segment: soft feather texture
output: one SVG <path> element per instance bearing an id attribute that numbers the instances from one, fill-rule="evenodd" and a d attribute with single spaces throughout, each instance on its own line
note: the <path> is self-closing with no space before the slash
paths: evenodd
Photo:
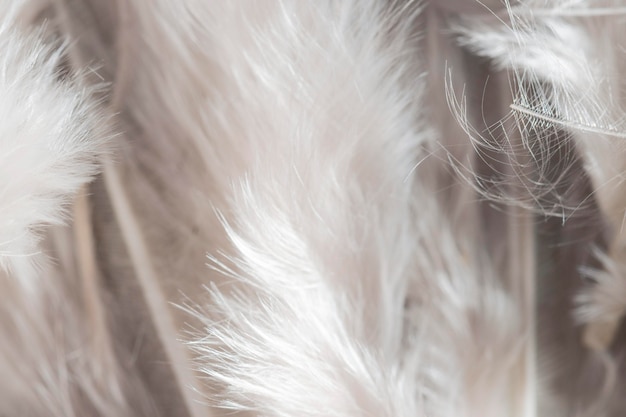
<path id="1" fill-rule="evenodd" d="M 99 114 L 87 91 L 60 79 L 59 66 L 61 52 L 43 44 L 39 36 L 20 33 L 16 27 L 15 19 L 19 9 L 10 2 L 3 2 L 4 17 L 0 27 L 0 47 L 2 51 L 2 60 L 0 64 L 0 93 L 3 98 L 0 102 L 0 110 L 4 116 L 4 121 L 0 127 L 1 149 L 0 153 L 2 202 L 2 221 L 0 225 L 1 261 L 4 267 L 10 269 L 17 265 L 36 258 L 38 239 L 37 228 L 42 224 L 59 224 L 63 221 L 64 207 L 81 186 L 95 174 L 97 157 L 101 154 L 109 134 L 105 128 L 106 122 Z"/>
<path id="2" fill-rule="evenodd" d="M 473 212 L 473 192 L 464 192 L 461 198 L 439 201 L 435 193 L 447 164 L 439 159 L 417 167 L 439 147 L 437 131 L 426 123 L 422 100 L 423 80 L 413 15 L 420 9 L 415 5 L 371 3 L 261 3 L 243 8 L 241 4 L 163 3 L 147 9 L 141 2 L 119 10 L 128 13 L 119 30 L 128 39 L 118 40 L 117 69 L 100 71 L 114 75 L 113 105 L 139 134 L 132 144 L 122 145 L 124 185 L 132 192 L 111 195 L 112 200 L 131 198 L 142 215 L 128 214 L 141 225 L 156 268 L 153 277 L 172 301 L 186 301 L 197 320 L 187 324 L 190 315 L 178 313 L 179 330 L 196 328 L 191 343 L 200 370 L 215 380 L 203 388 L 209 402 L 219 390 L 223 405 L 278 414 L 319 413 L 310 391 L 332 394 L 324 411 L 341 415 L 376 410 L 381 414 L 495 415 L 531 412 L 532 403 L 522 406 L 532 384 L 515 385 L 525 378 L 523 349 L 513 335 L 523 327 L 495 317 L 515 317 L 519 307 L 503 293 L 487 258 L 467 247 L 477 229 L 471 228 L 453 233 L 446 224 L 462 212 Z M 196 291 L 200 284 L 212 282 L 223 292 L 213 292 L 214 306 Z M 268 379 L 295 385 L 295 389 L 280 393 L 263 389 Z M 219 266 L 212 274 L 204 265 L 203 254 L 208 250 Z M 232 289 L 222 272 L 231 270 L 242 280 Z M 151 309 L 150 320 L 161 323 L 170 312 Z M 79 56 L 77 47 L 72 53 L 74 65 L 85 65 L 90 59 Z M 176 373 L 187 365 L 166 352 Z M 242 322 L 235 307 L 244 305 L 243 313 L 258 312 Z M 440 213 L 445 201 L 456 201 L 447 216 Z M 268 345 L 283 346 L 279 356 L 269 356 Z M 195 416 L 206 413 L 187 400 L 187 407 Z M 263 346 L 248 338 L 257 333 L 265 337 Z M 162 54 L 162 50 L 177 51 L 178 61 Z M 182 19 L 159 24 L 173 12 Z M 143 78 L 134 77 L 136 67 L 145 69 Z M 301 373 L 301 356 L 311 361 Z M 185 381 L 178 379 L 182 393 L 189 389 Z M 242 292 L 239 300 L 228 295 L 229 291 Z M 296 316 L 284 323 L 284 311 Z M 458 344 L 476 347 L 459 352 Z M 491 347 L 487 356 L 481 347 L 483 342 Z M 143 297 L 152 297 L 142 284 Z M 291 329 L 302 335 L 294 341 Z"/>
<path id="3" fill-rule="evenodd" d="M 619 415 L 620 367 L 608 347 L 614 328 L 600 338 L 598 322 L 615 327 L 626 303 L 621 261 L 623 139 L 619 44 L 622 7 L 617 1 L 491 1 L 457 0 L 409 2 L 379 0 L 181 1 L 26 0 L 15 3 L 0 27 L 0 110 L 8 119 L 0 124 L 0 177 L 5 193 L 0 201 L 3 275 L 0 330 L 13 338 L 0 346 L 0 414 L 37 416 L 146 415 L 206 416 L 239 413 L 264 416 L 378 415 L 453 416 Z M 596 350 L 579 356 L 552 354 L 558 335 L 541 335 L 541 322 L 552 320 L 559 333 L 571 333 L 571 288 L 556 290 L 569 303 L 553 319 L 542 313 L 547 289 L 540 261 L 558 252 L 549 246 L 569 245 L 585 252 L 592 239 L 572 232 L 571 222 L 593 219 L 596 199 L 605 223 L 589 224 L 596 236 L 609 231 L 606 251 L 598 238 L 598 267 L 583 271 L 597 282 L 580 297 L 579 316 L 590 325 L 586 342 Z M 563 216 L 560 239 L 552 243 L 533 222 L 537 213 Z M 554 266 L 551 282 L 586 262 L 573 255 L 565 259 L 573 267 Z M 66 50 L 43 45 L 47 41 L 68 37 Z M 576 375 L 559 387 L 564 362 Z M 589 175 L 593 197 L 576 188 Z M 115 157 L 102 151 L 114 131 Z M 75 197 L 103 164 L 104 174 Z"/>
<path id="4" fill-rule="evenodd" d="M 569 217 L 586 214 L 585 206 L 595 200 L 606 220 L 606 225 L 602 225 L 608 238 L 606 254 L 595 250 L 604 270 L 586 268 L 584 274 L 595 281 L 576 298 L 579 304 L 576 314 L 581 321 L 588 323 L 584 336 L 585 344 L 595 350 L 609 350 L 625 307 L 623 259 L 623 222 L 624 212 L 623 187 L 624 131 L 622 85 L 623 48 L 620 43 L 624 10 L 620 2 L 525 1 L 508 6 L 507 14 L 476 20 L 458 27 L 463 43 L 480 54 L 492 58 L 499 67 L 515 69 L 516 99 L 510 107 L 518 116 L 528 137 L 529 149 L 538 148 L 545 151 L 534 156 L 539 170 L 543 170 L 551 154 L 560 152 L 551 137 L 560 136 L 562 141 L 573 137 L 594 187 L 593 194 L 570 208 L 561 203 L 563 222 Z M 585 412 L 592 414 L 605 407 L 615 382 L 616 363 L 603 351 L 597 354 L 606 370 L 604 388 L 595 405 Z M 554 187 L 546 176 L 536 176 L 534 182 L 542 187 Z M 581 175 L 572 168 L 562 172 L 567 175 Z M 552 207 L 538 205 L 539 210 L 547 209 L 556 215 Z M 565 136 L 559 130 L 568 132 Z"/>
<path id="5" fill-rule="evenodd" d="M 63 416 L 105 415 L 112 412 L 118 415 L 131 415 L 124 391 L 130 387 L 125 381 L 132 381 L 132 373 L 121 378 L 122 371 L 111 351 L 112 346 L 92 346 L 88 339 L 101 330 L 91 326 L 83 311 L 90 311 L 94 306 L 83 305 L 76 295 L 78 282 L 74 282 L 47 259 L 42 242 L 43 231 L 51 224 L 61 225 L 67 218 L 67 206 L 82 185 L 86 184 L 97 171 L 99 159 L 105 150 L 111 135 L 107 119 L 94 102 L 92 89 L 81 86 L 76 76 L 60 73 L 60 65 L 63 51 L 54 46 L 44 44 L 42 30 L 31 31 L 20 18 L 24 3 L 4 1 L 0 5 L 3 17 L 0 26 L 0 109 L 4 116 L 0 131 L 2 214 L 2 294 L 0 329 L 6 340 L 0 345 L 1 392 L 0 415 L 38 415 Z M 141 387 L 136 387 L 138 402 L 144 401 Z"/>
<path id="6" fill-rule="evenodd" d="M 258 310 L 267 320 L 251 321 L 249 325 L 218 327 L 233 300 L 224 297 L 223 312 L 208 304 L 197 288 L 210 282 L 226 291 L 234 283 L 220 271 L 232 269 L 237 277 L 243 272 L 232 263 L 241 256 L 234 248 L 245 248 L 245 280 L 234 287 L 250 297 L 240 301 L 252 310 L 264 297 L 292 302 L 287 294 L 306 301 L 290 281 L 308 270 L 306 287 L 330 286 L 320 297 L 326 309 L 307 308 L 306 324 L 336 321 L 334 333 L 302 334 L 300 345 L 276 336 L 273 341 L 293 346 L 290 352 L 307 354 L 306 345 L 319 336 L 336 344 L 331 335 L 347 333 L 334 350 L 356 351 L 356 369 L 374 381 L 361 388 L 357 377 L 333 403 L 338 413 L 351 411 L 365 399 L 353 389 L 384 393 L 397 379 L 390 374 L 402 373 L 404 383 L 376 401 L 381 411 L 420 409 L 420 379 L 434 378 L 429 407 L 442 413 L 447 399 L 466 393 L 450 407 L 479 414 L 482 406 L 467 381 L 449 392 L 436 379 L 437 371 L 421 376 L 424 351 L 417 349 L 411 370 L 402 370 L 394 355 L 411 336 L 402 323 L 407 287 L 426 285 L 420 274 L 411 271 L 413 253 L 430 240 L 431 229 L 422 238 L 414 219 L 437 222 L 438 203 L 431 188 L 445 184 L 433 180 L 446 171 L 446 163 L 427 163 L 423 169 L 413 169 L 438 147 L 434 130 L 420 119 L 421 72 L 414 28 L 408 18 L 417 5 L 387 9 L 377 2 L 313 5 L 296 3 L 212 4 L 187 2 L 178 4 L 132 4 L 120 32 L 131 38 L 120 45 L 116 76 L 117 93 L 134 141 L 128 144 L 122 174 L 143 229 L 158 279 L 168 298 L 196 312 L 194 321 L 184 310 L 176 314 L 180 330 L 192 330 L 201 340 L 190 344 L 198 352 L 235 348 L 231 356 L 202 355 L 198 367 L 216 378 L 215 368 L 234 373 L 224 390 L 238 396 L 219 395 L 228 405 L 287 413 L 295 403 L 317 409 L 301 389 L 284 400 L 255 385 L 233 365 L 245 359 L 245 352 L 261 356 L 251 364 L 265 376 L 300 385 L 308 378 L 296 369 L 273 370 L 275 362 L 246 338 L 251 330 L 289 335 L 290 321 L 268 331 L 265 322 L 276 322 L 275 311 Z M 503 360 L 485 365 L 515 370 L 504 372 L 504 380 L 523 378 L 518 355 L 511 361 L 505 347 L 514 341 L 481 311 L 517 310 L 498 289 L 499 283 L 488 280 L 483 286 L 499 295 L 482 297 L 478 288 L 469 307 L 452 303 L 449 317 L 463 317 L 467 309 L 477 309 L 481 328 L 492 337 Z M 230 243 L 211 207 L 215 207 L 239 239 Z M 425 308 L 424 317 L 444 315 L 447 297 L 442 295 L 442 303 Z M 214 378 L 203 389 L 210 403 L 224 381 Z M 467 262 L 457 249 L 451 248 L 444 265 Z M 212 272 L 205 267 L 207 251 L 222 265 Z M 222 339 L 203 339 L 204 325 L 209 333 L 222 329 Z M 470 323 L 460 325 L 471 343 L 476 334 Z M 253 405 L 238 397 L 263 393 Z M 426 198 L 427 213 L 420 213 L 418 196 Z M 452 293 L 465 291 L 455 275 Z M 472 192 L 460 200 L 471 211 Z M 176 51 L 176 61 L 162 54 L 163 50 Z M 508 405 L 491 405 L 483 409 L 495 412 Z M 501 383 L 485 376 L 484 387 Z M 456 372 L 444 366 L 452 384 Z M 417 171 L 425 184 L 415 188 Z M 450 342 L 442 339 L 429 353 Z M 342 399 L 353 404 L 350 409 L 339 405 Z M 476 370 L 467 369 L 468 382 Z M 326 375 L 338 375 L 340 367 Z M 181 18 L 171 22 L 172 13 Z"/>
<path id="7" fill-rule="evenodd" d="M 224 74 L 215 90 L 225 111 L 212 127 L 221 131 L 219 156 L 230 163 L 230 152 L 247 161 L 240 173 L 222 162 L 219 173 L 234 184 L 224 190 L 228 205 L 221 217 L 234 248 L 211 255 L 214 268 L 238 283 L 213 285 L 211 301 L 205 308 L 188 307 L 206 327 L 189 344 L 200 355 L 199 368 L 226 391 L 220 395 L 223 407 L 253 411 L 261 415 L 352 415 L 371 412 L 380 415 L 523 415 L 532 411 L 518 382 L 524 380 L 523 346 L 515 337 L 523 329 L 514 323 L 519 312 L 491 274 L 488 261 L 462 243 L 471 236 L 453 234 L 440 216 L 437 199 L 430 190 L 432 171 L 442 169 L 435 163 L 423 169 L 415 167 L 437 142 L 421 115 L 420 69 L 410 63 L 420 55 L 411 52 L 411 21 L 396 11 L 384 12 L 376 2 L 334 5 L 283 2 L 280 7 L 265 4 L 262 24 L 257 24 L 258 9 L 229 6 L 209 9 L 223 20 L 215 33 L 216 55 Z M 240 50 L 230 47 L 236 32 Z M 489 345 L 489 354 L 484 357 L 483 342 Z M 236 78 L 227 72 L 237 67 Z M 246 21 L 245 30 L 236 25 Z"/>
<path id="8" fill-rule="evenodd" d="M 465 42 L 480 53 L 494 58 L 499 65 L 516 69 L 518 94 L 512 110 L 522 113 L 529 130 L 544 132 L 538 139 L 547 137 L 554 125 L 572 131 L 596 190 L 594 196 L 610 224 L 612 237 L 608 250 L 613 263 L 621 257 L 624 204 L 621 189 L 623 170 L 623 150 L 622 139 L 626 130 L 623 119 L 621 89 L 621 47 L 619 42 L 623 11 L 618 6 L 620 2 L 605 2 L 594 7 L 583 2 L 557 2 L 545 5 L 541 2 L 526 2 L 509 8 L 510 26 L 483 22 L 468 29 L 461 29 Z M 600 293 L 623 293 L 623 275 L 620 271 L 611 279 L 602 279 L 597 288 L 597 295 L 584 298 L 596 301 L 582 309 L 581 319 L 593 321 L 613 321 L 621 314 L 610 299 L 602 303 Z M 600 346 L 608 345 L 612 336 L 597 334 L 603 340 L 589 341 Z M 616 272 L 621 266 L 609 267 Z"/>

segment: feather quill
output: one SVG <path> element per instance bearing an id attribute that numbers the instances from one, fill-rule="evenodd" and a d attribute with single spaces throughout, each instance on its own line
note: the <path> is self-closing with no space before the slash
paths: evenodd
<path id="1" fill-rule="evenodd" d="M 604 270 L 585 273 L 596 281 L 578 297 L 577 316 L 586 326 L 583 338 L 585 345 L 598 352 L 594 354 L 605 369 L 605 385 L 595 404 L 583 412 L 591 415 L 606 407 L 615 379 L 616 365 L 610 355 L 605 352 L 611 345 L 620 319 L 624 312 L 624 274 L 621 270 L 624 208 L 623 191 L 623 140 L 625 131 L 622 92 L 623 50 L 618 39 L 622 38 L 623 9 L 621 2 L 609 1 L 592 2 L 582 1 L 524 1 L 514 4 L 506 2 L 507 10 L 489 17 L 474 18 L 460 26 L 461 42 L 477 54 L 491 58 L 497 67 L 514 70 L 514 87 L 516 96 L 511 108 L 520 121 L 528 146 L 548 150 L 535 158 L 540 170 L 552 153 L 559 154 L 560 148 L 551 148 L 554 136 L 572 137 L 594 187 L 593 196 L 582 201 L 580 206 L 568 208 L 561 204 L 563 212 L 577 213 L 586 200 L 595 199 L 606 220 L 608 243 L 607 254 L 597 256 L 604 265 Z M 538 198 L 536 208 L 543 211 L 545 207 Z M 567 169 L 563 173 L 570 175 L 577 172 Z M 548 181 L 544 184 L 551 188 L 555 182 Z M 553 206 L 545 211 L 554 213 Z M 538 177 L 540 183 L 548 177 Z"/>
<path id="2" fill-rule="evenodd" d="M 559 2 L 535 12 L 538 2 L 527 2 L 520 6 L 510 8 L 512 30 L 499 32 L 500 39 L 487 39 L 495 33 L 486 30 L 472 38 L 471 43 L 484 54 L 496 58 L 501 64 L 518 70 L 520 75 L 518 83 L 530 88 L 521 89 L 513 110 L 526 114 L 533 125 L 543 122 L 559 125 L 571 131 L 585 162 L 585 166 L 595 186 L 594 195 L 609 224 L 611 236 L 607 256 L 602 258 L 612 274 L 605 274 L 589 292 L 581 297 L 580 319 L 591 323 L 585 337 L 586 343 L 596 349 L 608 348 L 626 304 L 626 300 L 623 296 L 626 282 L 622 268 L 624 202 L 623 194 L 624 149 L 623 140 L 626 130 L 623 117 L 623 104 L 621 75 L 624 60 L 619 57 L 623 52 L 619 43 L 622 18 L 616 7 L 619 3 L 607 1 L 607 8 L 599 10 L 580 1 L 575 4 Z M 488 43 L 499 45 L 508 51 L 489 48 Z"/>

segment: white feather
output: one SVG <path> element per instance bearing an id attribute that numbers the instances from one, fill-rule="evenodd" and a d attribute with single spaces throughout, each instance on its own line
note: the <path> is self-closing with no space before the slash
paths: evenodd
<path id="1" fill-rule="evenodd" d="M 43 44 L 40 37 L 19 32 L 14 21 L 18 8 L 14 2 L 6 1 L 1 5 L 4 17 L 0 26 L 0 97 L 0 112 L 3 116 L 3 122 L 0 126 L 0 209 L 2 216 L 0 223 L 0 261 L 5 268 L 11 268 L 35 258 L 38 240 L 37 228 L 43 224 L 58 224 L 62 222 L 65 204 L 96 171 L 96 156 L 100 154 L 109 136 L 102 119 L 94 116 L 96 110 L 87 90 L 70 85 L 68 81 L 60 80 L 59 67 L 61 52 Z"/>
<path id="2" fill-rule="evenodd" d="M 623 197 L 624 146 L 622 142 L 626 134 L 626 127 L 623 116 L 623 83 L 620 75 L 623 71 L 624 61 L 620 56 L 623 52 L 617 39 L 621 39 L 621 12 L 615 9 L 619 2 L 605 2 L 607 7 L 601 9 L 602 3 L 593 8 L 585 2 L 557 2 L 541 8 L 540 2 L 526 2 L 518 6 L 509 8 L 510 26 L 502 24 L 495 30 L 485 23 L 462 31 L 466 43 L 481 54 L 494 58 L 499 65 L 517 70 L 518 95 L 512 109 L 525 115 L 531 129 L 547 132 L 546 127 L 557 125 L 573 133 L 595 188 L 594 196 L 610 224 L 612 236 L 608 251 L 614 262 L 621 263 L 623 247 L 623 224 L 625 201 Z M 603 316 L 594 313 L 593 322 L 609 322 L 590 326 L 586 337 L 587 343 L 597 348 L 606 348 L 613 338 L 613 331 L 604 331 L 616 327 L 619 316 L 615 310 L 615 302 L 604 307 L 600 305 L 606 297 L 592 295 L 581 298 L 597 304 L 582 309 L 595 311 L 612 310 Z M 611 279 L 603 279 L 590 291 L 602 293 L 614 292 L 615 288 L 626 287 L 626 280 L 618 267 Z M 584 320 L 591 320 L 591 316 L 583 313 Z M 626 309 L 626 298 L 621 302 Z"/>
<path id="3" fill-rule="evenodd" d="M 3 297 L 0 309 L 0 331 L 5 339 L 0 346 L 0 415 L 46 415 L 51 416 L 120 415 L 153 414 L 142 386 L 131 371 L 124 375 L 112 346 L 92 345 L 89 339 L 100 332 L 107 333 L 106 323 L 85 320 L 85 313 L 98 306 L 84 305 L 75 286 L 81 285 L 47 259 L 41 240 L 46 225 L 63 223 L 70 203 L 80 187 L 90 181 L 98 169 L 98 160 L 106 149 L 110 136 L 107 117 L 99 110 L 93 98 L 93 90 L 82 87 L 77 76 L 60 73 L 64 50 L 43 43 L 43 31 L 31 32 L 17 17 L 29 11 L 30 3 L 2 1 L 2 20 L 0 24 L 0 112 L 4 115 L 0 127 L 0 235 L 2 242 L 1 262 L 4 269 L 0 276 Z M 136 397 L 130 401 L 126 391 L 135 393 Z"/>
<path id="4" fill-rule="evenodd" d="M 436 144 L 421 114 L 420 67 L 410 63 L 421 55 L 411 53 L 411 20 L 385 11 L 378 2 L 306 3 L 285 1 L 279 4 L 262 2 L 256 7 L 227 4 L 195 9 L 191 14 L 209 23 L 216 81 L 209 93 L 220 106 L 218 115 L 208 112 L 206 132 L 212 132 L 204 152 L 222 191 L 215 198 L 232 247 L 224 245 L 210 257 L 215 270 L 235 282 L 218 278 L 210 287 L 211 300 L 198 308 L 198 296 L 190 294 L 186 309 L 205 327 L 196 329 L 190 346 L 198 355 L 198 365 L 212 385 L 226 387 L 219 396 L 222 407 L 275 416 L 304 415 L 461 415 L 472 416 L 533 415 L 533 404 L 525 404 L 525 386 L 517 385 L 525 376 L 523 348 L 516 336 L 524 329 L 517 321 L 518 306 L 504 293 L 482 253 L 469 245 L 470 236 L 451 232 L 431 187 L 431 172 L 414 167 Z"/>
<path id="5" fill-rule="evenodd" d="M 576 412 L 592 415 L 608 408 L 614 386 L 617 369 L 613 358 L 606 351 L 610 346 L 626 303 L 624 296 L 623 247 L 624 189 L 623 185 L 625 125 L 623 115 L 623 48 L 619 41 L 623 36 L 623 9 L 621 2 L 611 1 L 524 1 L 514 5 L 507 3 L 507 12 L 474 19 L 460 28 L 461 42 L 477 53 L 491 58 L 497 67 L 515 70 L 515 100 L 510 109 L 516 113 L 530 149 L 537 147 L 546 151 L 534 156 L 540 170 L 562 147 L 552 148 L 555 136 L 563 138 L 562 130 L 573 137 L 594 187 L 593 195 L 580 202 L 580 206 L 570 207 L 557 203 L 568 216 L 574 215 L 588 200 L 595 199 L 607 221 L 609 238 L 607 254 L 599 256 L 606 270 L 587 273 L 598 281 L 577 299 L 581 303 L 576 316 L 587 324 L 584 336 L 585 345 L 598 352 L 592 353 L 605 369 L 604 383 L 599 395 Z M 535 183 L 553 188 L 556 183 L 535 172 Z M 578 172 L 567 168 L 562 172 L 567 175 L 582 175 Z M 542 211 L 546 209 L 538 197 L 536 208 Z M 554 207 L 548 207 L 550 213 L 555 213 Z M 568 164 L 563 157 L 560 163 Z"/>

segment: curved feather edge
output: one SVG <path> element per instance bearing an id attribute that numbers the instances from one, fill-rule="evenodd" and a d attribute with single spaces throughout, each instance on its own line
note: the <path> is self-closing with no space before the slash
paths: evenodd
<path id="1" fill-rule="evenodd" d="M 623 38 L 623 8 L 621 2 L 609 1 L 596 2 L 578 1 L 523 1 L 513 5 L 506 2 L 507 10 L 494 18 L 475 18 L 462 21 L 457 27 L 461 43 L 479 55 L 491 58 L 498 68 L 514 70 L 513 88 L 517 96 L 511 108 L 522 130 L 538 147 L 549 150 L 555 136 L 567 140 L 572 137 L 594 187 L 593 195 L 588 198 L 596 200 L 608 224 L 610 237 L 606 254 L 597 255 L 605 269 L 586 273 L 597 281 L 577 298 L 579 305 L 575 316 L 586 324 L 583 341 L 601 361 L 606 371 L 604 388 L 596 403 L 584 413 L 592 415 L 603 407 L 615 385 L 616 362 L 606 351 L 610 347 L 617 327 L 626 307 L 626 297 L 622 296 L 625 280 L 622 270 L 624 201 L 623 196 L 624 146 L 626 127 L 623 115 L 623 48 L 617 40 Z M 535 203 L 541 212 L 545 208 L 538 197 Z M 540 162 L 546 159 L 544 154 L 535 159 Z M 532 142 L 528 146 L 532 153 Z"/>
<path id="2" fill-rule="evenodd" d="M 70 278 L 43 253 L 43 240 L 50 224 L 62 225 L 67 219 L 67 208 L 77 191 L 97 173 L 100 157 L 107 151 L 110 138 L 109 117 L 98 109 L 93 90 L 82 86 L 78 76 L 60 73 L 64 48 L 44 43 L 43 29 L 26 28 L 30 21 L 25 21 L 40 4 L 17 1 L 1 1 L 2 16 L 0 27 L 0 110 L 4 115 L 0 136 L 1 182 L 2 195 L 0 235 L 2 246 L 0 279 L 3 295 L 0 316 L 0 330 L 6 339 L 0 346 L 0 414 L 64 416 L 107 415 L 112 412 L 119 416 L 135 415 L 128 402 L 130 393 L 146 399 L 140 383 L 125 373 L 118 362 L 99 363 L 111 352 L 96 356 L 89 341 L 93 332 L 107 329 L 91 329 L 83 318 L 84 306 Z M 100 352 L 108 349 L 99 345 Z"/>
<path id="3" fill-rule="evenodd" d="M 473 237 L 452 232 L 429 184 L 430 173 L 414 166 L 437 142 L 420 111 L 422 105 L 419 54 L 411 46 L 413 22 L 381 2 L 305 3 L 285 0 L 279 4 L 262 2 L 263 20 L 257 17 L 261 9 L 225 3 L 195 10 L 192 15 L 206 23 L 219 15 L 220 23 L 210 36 L 215 47 L 213 62 L 220 66 L 220 82 L 213 91 L 223 108 L 212 127 L 217 132 L 213 168 L 224 184 L 217 200 L 227 202 L 216 210 L 231 244 L 210 255 L 212 267 L 224 277 L 206 288 L 211 298 L 200 306 L 195 295 L 182 308 L 202 324 L 192 330 L 189 345 L 197 354 L 197 365 L 210 386 L 224 386 L 218 395 L 220 407 L 272 416 L 315 415 L 499 416 L 534 415 L 534 404 L 526 404 L 523 338 L 528 337 L 516 301 L 506 294 L 492 273 L 489 258 L 470 243 Z"/>
<path id="4" fill-rule="evenodd" d="M 512 109 L 521 113 L 529 128 L 541 132 L 555 125 L 572 133 L 594 186 L 594 196 L 610 225 L 612 235 L 608 250 L 609 255 L 618 265 L 623 257 L 623 222 L 624 214 L 623 181 L 626 126 L 623 116 L 623 72 L 624 60 L 619 57 L 624 52 L 618 41 L 622 36 L 621 13 L 609 13 L 612 7 L 619 7 L 619 2 L 606 1 L 596 7 L 608 6 L 599 13 L 585 2 L 573 5 L 563 2 L 555 2 L 547 9 L 534 10 L 542 4 L 537 1 L 528 1 L 519 6 L 508 8 L 510 24 L 492 25 L 474 22 L 459 28 L 462 41 L 479 54 L 492 58 L 499 66 L 514 69 L 519 93 Z M 611 328 L 615 328 L 623 312 L 616 315 L 614 302 L 609 306 L 581 306 L 582 311 L 613 311 L 605 316 L 582 313 L 578 316 L 591 323 L 584 340 L 595 349 L 606 349 L 613 338 Z M 601 303 L 608 298 L 600 296 L 624 284 L 624 275 L 620 273 L 609 279 L 602 279 L 590 291 L 597 294 L 580 297 L 586 302 Z M 622 310 L 626 309 L 626 299 L 624 297 Z"/>

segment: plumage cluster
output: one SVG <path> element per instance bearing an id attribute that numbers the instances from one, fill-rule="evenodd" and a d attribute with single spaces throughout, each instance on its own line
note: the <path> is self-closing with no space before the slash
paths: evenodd
<path id="1" fill-rule="evenodd" d="M 237 414 L 265 417 L 444 417 L 619 416 L 625 404 L 620 393 L 626 382 L 621 361 L 626 343 L 620 321 L 626 310 L 625 153 L 626 123 L 623 117 L 626 9 L 619 0 L 422 0 L 287 0 L 219 1 L 185 0 L 0 0 L 0 343 L 0 416 L 150 416 L 213 417 Z"/>

